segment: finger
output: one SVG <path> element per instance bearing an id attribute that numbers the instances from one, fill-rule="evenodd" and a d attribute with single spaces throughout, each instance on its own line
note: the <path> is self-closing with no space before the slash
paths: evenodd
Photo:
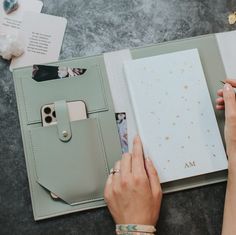
<path id="1" fill-rule="evenodd" d="M 158 174 L 154 165 L 150 158 L 145 158 L 145 162 L 146 170 L 149 180 L 151 188 L 153 195 L 158 195 L 161 191 L 160 181 L 158 175 Z"/>
<path id="2" fill-rule="evenodd" d="M 121 173 L 120 170 L 121 172 L 120 161 L 117 161 L 115 164 L 114 168 L 112 169 L 120 171 L 118 172 L 116 172 L 111 175 L 113 175 L 112 179 L 114 182 L 115 184 L 116 182 L 116 180 L 120 178 L 120 173 Z"/>
<path id="3" fill-rule="evenodd" d="M 221 97 L 223 97 L 223 89 L 219 89 L 217 92 L 217 95 Z"/>
<path id="4" fill-rule="evenodd" d="M 134 175 L 138 175 L 141 176 L 144 172 L 145 174 L 144 161 L 143 156 L 143 152 L 141 140 L 139 136 L 136 136 L 133 143 L 133 147 L 132 162 L 132 172 Z"/>
<path id="5" fill-rule="evenodd" d="M 109 174 L 109 175 L 106 182 L 104 192 L 104 198 L 106 202 L 108 201 L 111 196 L 112 192 L 112 174 Z"/>
<path id="6" fill-rule="evenodd" d="M 112 174 L 109 174 L 109 175 L 106 182 L 105 188 L 110 186 L 112 183 Z"/>
<path id="7" fill-rule="evenodd" d="M 121 178 L 120 176 L 121 172 L 117 172 L 113 174 L 112 175 L 112 192 L 113 194 L 117 194 L 117 192 L 121 192 L 122 190 L 121 191 L 121 186 L 120 181 L 121 183 Z M 120 167 L 120 161 L 117 161 L 115 164 L 113 169 L 116 170 L 121 170 Z"/>
<path id="8" fill-rule="evenodd" d="M 229 84 L 234 87 L 236 87 L 236 80 L 234 79 L 226 79 L 224 82 Z"/>
<path id="9" fill-rule="evenodd" d="M 218 97 L 216 100 L 216 104 L 219 105 L 224 105 L 224 99 L 222 97 Z"/>
<path id="10" fill-rule="evenodd" d="M 230 119 L 229 118 L 236 115 L 236 108 L 235 93 L 231 85 L 226 83 L 224 86 L 223 92 L 223 96 L 225 105 L 225 113 L 226 121 Z"/>
<path id="11" fill-rule="evenodd" d="M 216 105 L 216 109 L 219 110 L 224 110 L 225 108 L 225 106 L 223 105 Z"/>
<path id="12" fill-rule="evenodd" d="M 122 155 L 122 158 L 120 164 L 121 172 L 121 176 L 126 176 L 130 174 L 131 172 L 131 154 L 127 153 L 126 153 Z"/>

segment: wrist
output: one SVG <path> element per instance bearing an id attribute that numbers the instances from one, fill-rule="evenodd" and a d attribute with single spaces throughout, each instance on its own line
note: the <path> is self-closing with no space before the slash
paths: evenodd
<path id="1" fill-rule="evenodd" d="M 226 150 L 228 158 L 229 161 L 234 161 L 236 158 L 236 150 L 234 148 L 232 149 L 225 147 L 227 148 L 227 152 Z"/>
<path id="2" fill-rule="evenodd" d="M 146 225 L 130 224 L 117 224 L 116 227 L 116 234 L 125 235 L 152 235 L 156 232 L 156 228 L 154 226 L 150 225 Z"/>
<path id="3" fill-rule="evenodd" d="M 236 154 L 228 154 L 228 170 L 229 174 L 236 174 Z"/>
<path id="4" fill-rule="evenodd" d="M 229 180 L 232 181 L 236 181 L 236 168 L 229 165 L 228 170 L 228 182 Z"/>

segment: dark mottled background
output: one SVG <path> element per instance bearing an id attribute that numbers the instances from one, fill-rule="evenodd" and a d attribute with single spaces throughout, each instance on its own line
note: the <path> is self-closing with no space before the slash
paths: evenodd
<path id="1" fill-rule="evenodd" d="M 236 10 L 236 1 L 209 0 L 100 0 L 44 0 L 44 13 L 66 17 L 69 20 L 61 53 L 61 59 L 88 55 L 92 55 L 114 50 L 137 47 L 160 42 L 206 34 L 233 30 L 236 26 L 228 26 L 227 16 L 231 10 Z M 39 222 L 34 222 L 33 218 L 26 171 L 15 97 L 12 76 L 8 69 L 9 63 L 0 59 L 0 235 L 22 235 L 66 235 L 82 234 L 87 235 L 114 234 L 114 224 L 106 208 L 77 213 Z M 164 197 L 158 228 L 158 235 L 217 235 L 221 232 L 225 187 L 225 183 L 219 184 L 171 194 Z"/>

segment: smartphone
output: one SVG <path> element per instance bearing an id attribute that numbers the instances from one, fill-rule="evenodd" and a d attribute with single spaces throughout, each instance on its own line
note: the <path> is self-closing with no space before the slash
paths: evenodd
<path id="1" fill-rule="evenodd" d="M 71 102 L 67 102 L 69 115 L 70 121 L 73 121 L 87 119 L 87 112 L 85 103 L 82 101 L 73 101 Z M 56 113 L 55 109 L 55 105 L 53 103 L 51 104 L 47 104 L 41 107 L 41 114 L 42 124 L 43 126 L 56 125 L 57 123 Z"/>
<path id="2" fill-rule="evenodd" d="M 85 103 L 82 101 L 74 101 L 70 102 L 67 102 L 70 121 L 73 121 L 87 119 L 87 112 Z M 55 105 L 53 103 L 51 104 L 47 104 L 41 107 L 41 114 L 42 124 L 44 127 L 57 124 L 57 120 L 56 115 Z M 56 195 L 54 193 L 50 192 L 50 196 L 55 200 L 59 200 L 60 198 Z"/>

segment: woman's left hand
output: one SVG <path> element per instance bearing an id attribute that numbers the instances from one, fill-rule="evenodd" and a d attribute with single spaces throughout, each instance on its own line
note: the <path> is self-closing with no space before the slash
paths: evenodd
<path id="1" fill-rule="evenodd" d="M 130 224 L 153 225 L 155 226 L 159 217 L 162 198 L 162 192 L 160 183 L 157 172 L 151 160 L 146 158 L 144 160 L 142 145 L 140 138 L 136 137 L 134 141 L 132 154 L 123 154 L 121 161 L 117 162 L 114 168 L 114 173 L 109 175 L 106 185 L 104 193 L 105 200 L 112 215 L 117 225 L 118 224 Z"/>

